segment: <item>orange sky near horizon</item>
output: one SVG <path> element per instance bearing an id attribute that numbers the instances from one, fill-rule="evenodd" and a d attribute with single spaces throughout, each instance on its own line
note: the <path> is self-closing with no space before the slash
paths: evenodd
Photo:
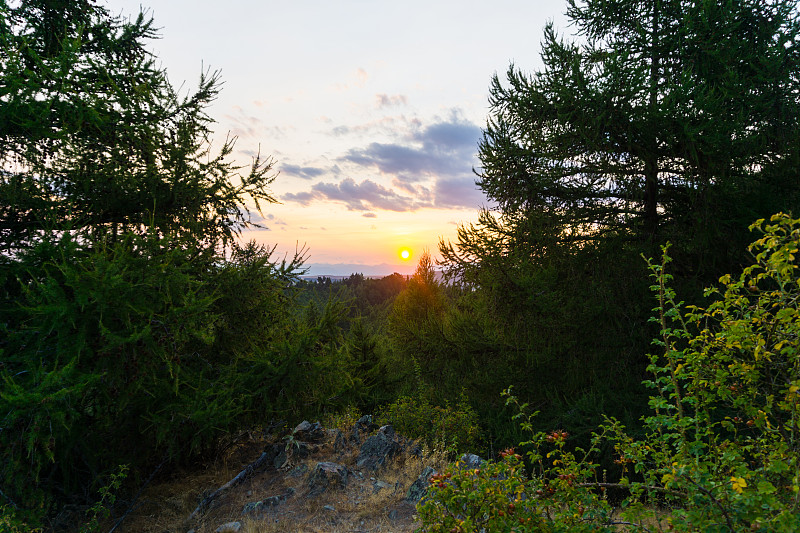
<path id="1" fill-rule="evenodd" d="M 287 2 L 192 0 L 101 0 L 113 14 L 134 17 L 143 9 L 161 35 L 150 47 L 176 88 L 186 95 L 195 86 L 201 72 L 220 72 L 221 91 L 206 113 L 214 120 L 212 146 L 219 147 L 228 135 L 238 139 L 232 156 L 238 164 L 247 165 L 257 153 L 273 159 L 277 176 L 271 191 L 280 204 L 263 205 L 263 217 L 254 218 L 268 229 L 244 231 L 242 238 L 275 247 L 277 255 L 292 255 L 298 245 L 308 248 L 307 263 L 371 265 L 387 264 L 411 270 L 425 248 L 436 260 L 440 239 L 454 240 L 458 224 L 474 222 L 488 199 L 475 187 L 478 143 L 488 115 L 488 90 L 493 74 L 505 72 L 510 62 L 529 72 L 541 67 L 539 54 L 544 25 L 549 21 L 564 31 L 566 0 L 496 0 L 492 3 L 467 0 L 365 2 L 358 0 Z M 413 254 L 405 263 L 398 254 L 406 246 Z"/>

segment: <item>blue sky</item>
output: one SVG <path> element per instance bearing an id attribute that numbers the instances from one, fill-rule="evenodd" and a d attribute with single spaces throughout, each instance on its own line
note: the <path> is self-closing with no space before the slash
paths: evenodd
<path id="1" fill-rule="evenodd" d="M 221 70 L 222 92 L 208 112 L 215 120 L 215 143 L 218 147 L 228 133 L 238 137 L 234 157 L 246 165 L 257 152 L 273 157 L 278 175 L 272 190 L 281 203 L 265 207 L 263 222 L 268 229 L 248 232 L 246 238 L 277 245 L 278 252 L 289 253 L 306 244 L 312 263 L 397 264 L 399 249 L 409 247 L 413 253 L 408 269 L 424 247 L 435 254 L 439 238 L 453 239 L 457 225 L 473 221 L 486 200 L 474 185 L 477 144 L 488 110 L 488 86 L 494 72 L 504 73 L 510 62 L 530 71 L 540 68 L 539 49 L 545 23 L 549 20 L 567 34 L 564 0 L 423 1 L 387 2 L 372 0 L 268 2 L 261 1 L 111 0 L 105 4 L 115 14 L 136 14 L 142 8 L 154 17 L 162 38 L 151 44 L 175 86 L 193 87 L 203 69 Z"/>

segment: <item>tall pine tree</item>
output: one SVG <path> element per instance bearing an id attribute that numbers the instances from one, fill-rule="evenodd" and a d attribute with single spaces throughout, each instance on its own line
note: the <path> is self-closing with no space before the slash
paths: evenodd
<path id="1" fill-rule="evenodd" d="M 685 0 L 570 0 L 567 14 L 577 31 L 578 40 L 572 43 L 559 38 L 551 25 L 546 26 L 542 55 L 544 69 L 529 76 L 512 65 L 504 82 L 496 75 L 491 84 L 491 115 L 480 146 L 481 167 L 477 184 L 498 206 L 500 220 L 483 217 L 481 228 L 464 228 L 459 245 L 463 252 L 490 236 L 514 235 L 513 242 L 561 244 L 602 240 L 611 235 L 633 240 L 658 241 L 675 238 L 702 258 L 719 260 L 744 249 L 737 237 L 754 218 L 799 204 L 800 136 L 800 25 L 794 0 L 689 1 Z M 728 241 L 737 251 L 725 250 Z"/>
<path id="2" fill-rule="evenodd" d="M 543 69 L 529 74 L 512 65 L 504 78 L 495 75 L 490 88 L 490 115 L 479 150 L 478 184 L 496 208 L 482 211 L 477 223 L 460 227 L 456 240 L 439 245 L 448 273 L 471 287 L 460 305 L 470 312 L 473 331 L 493 332 L 477 355 L 492 372 L 486 379 L 500 379 L 505 368 L 515 369 L 508 379 L 526 400 L 546 414 L 542 429 L 568 425 L 578 433 L 603 411 L 635 423 L 641 414 L 629 410 L 647 401 L 641 385 L 654 332 L 647 326 L 653 305 L 645 265 L 639 254 L 656 255 L 659 245 L 671 239 L 677 287 L 690 300 L 745 257 L 748 225 L 757 218 L 800 206 L 800 25 L 795 0 L 570 0 L 567 13 L 577 34 L 573 41 L 559 37 L 551 24 L 546 27 L 542 47 Z"/>
<path id="3" fill-rule="evenodd" d="M 208 250 L 229 242 L 249 220 L 244 200 L 273 201 L 266 188 L 274 178 L 269 163 L 256 160 L 249 172 L 243 172 L 228 159 L 234 145 L 225 143 L 216 154 L 210 152 L 210 119 L 204 111 L 218 93 L 218 75 L 204 73 L 196 91 L 180 96 L 143 43 L 155 36 L 152 21 L 141 15 L 131 20 L 116 17 L 93 1 L 32 0 L 20 3 L 0 2 L 0 195 L 0 254 L 18 253 L 56 232 L 68 231 L 85 241 L 116 240 L 125 233 L 151 233 L 180 238 L 187 247 Z"/>

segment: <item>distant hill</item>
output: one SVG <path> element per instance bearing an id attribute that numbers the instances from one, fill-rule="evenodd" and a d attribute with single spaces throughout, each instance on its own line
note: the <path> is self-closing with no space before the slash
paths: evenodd
<path id="1" fill-rule="evenodd" d="M 388 276 L 396 272 L 405 275 L 410 275 L 414 273 L 416 267 L 416 263 L 411 262 L 398 265 L 392 265 L 384 263 L 377 265 L 347 264 L 311 263 L 305 264 L 309 271 L 302 277 L 307 278 L 326 277 L 337 278 L 348 277 L 352 274 L 357 273 L 363 274 L 366 277 L 381 277 Z"/>

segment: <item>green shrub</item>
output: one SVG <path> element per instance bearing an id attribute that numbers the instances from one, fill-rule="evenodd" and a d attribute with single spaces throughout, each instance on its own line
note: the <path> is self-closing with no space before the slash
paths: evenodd
<path id="1" fill-rule="evenodd" d="M 15 316 L 8 312 L 10 331 L 0 372 L 0 484 L 4 493 L 24 511 L 34 526 L 68 499 L 90 503 L 119 463 L 130 465 L 130 482 L 135 485 L 160 462 L 179 463 L 214 448 L 221 434 L 277 416 L 308 416 L 325 405 L 337 406 L 333 399 L 350 385 L 339 362 L 342 349 L 335 318 L 343 311 L 332 307 L 313 317 L 291 314 L 288 277 L 295 265 L 280 265 L 270 260 L 270 250 L 251 246 L 235 252 L 229 261 L 190 261 L 176 242 L 159 238 L 130 237 L 113 245 L 88 247 L 65 237 L 56 243 L 42 245 L 24 258 L 32 273 L 23 285 Z M 237 307 L 229 294 L 220 293 L 245 280 L 248 291 Z"/>
<path id="2" fill-rule="evenodd" d="M 478 469 L 469 469 L 457 462 L 440 475 L 431 476 L 429 494 L 420 501 L 417 510 L 423 525 L 418 531 L 428 533 L 456 532 L 461 533 L 486 531 L 497 532 L 574 532 L 611 530 L 600 524 L 613 524 L 611 506 L 600 492 L 594 490 L 584 481 L 593 477 L 592 467 L 576 459 L 574 455 L 566 450 L 560 431 L 546 435 L 537 435 L 534 440 L 541 445 L 549 439 L 551 445 L 545 456 L 533 451 L 528 458 L 542 467 L 547 462 L 546 470 L 550 477 L 540 476 L 528 477 L 522 458 L 511 449 L 501 452 L 499 461 L 487 463 Z"/>
<path id="3" fill-rule="evenodd" d="M 603 531 L 623 524 L 630 530 L 650 531 L 642 518 L 673 531 L 796 531 L 800 529 L 800 356 L 800 280 L 795 259 L 800 245 L 800 220 L 779 213 L 767 224 L 760 220 L 750 227 L 764 234 L 749 247 L 756 261 L 737 278 L 723 275 L 720 288 L 706 291 L 714 300 L 707 308 L 689 307 L 685 314 L 669 283 L 671 276 L 664 271 L 670 260 L 665 246 L 661 264 L 649 264 L 659 299 L 656 320 L 661 327 L 661 337 L 654 342 L 663 352 L 650 357 L 653 379 L 646 382 L 655 392 L 649 403 L 654 414 L 645 419 L 647 434 L 642 438 L 631 438 L 620 423 L 609 418 L 586 451 L 567 447 L 568 437 L 564 431 L 533 432 L 532 416 L 524 415 L 525 407 L 509 394 L 508 403 L 518 405 L 523 428 L 534 435 L 526 443 L 533 476 L 528 480 L 509 458 L 480 472 L 449 471 L 450 483 L 438 483 L 418 508 L 425 531 L 478 531 L 482 526 L 492 531 Z M 601 446 L 613 445 L 622 476 L 611 484 L 595 461 Z M 629 491 L 616 517 L 604 495 L 607 488 Z M 520 492 L 527 497 L 516 510 L 517 525 L 498 514 Z M 659 517 L 651 510 L 656 506 L 669 508 Z"/>
<path id="4" fill-rule="evenodd" d="M 398 432 L 408 437 L 421 440 L 431 447 L 440 446 L 452 454 L 463 452 L 475 452 L 480 450 L 483 442 L 477 416 L 464 394 L 454 406 L 448 403 L 442 406 L 432 404 L 423 393 L 414 397 L 402 396 L 382 410 L 379 416 L 380 420 L 392 424 Z"/>
<path id="5" fill-rule="evenodd" d="M 756 261 L 737 277 L 727 275 L 720 278 L 721 288 L 706 291 L 715 301 L 705 309 L 692 306 L 683 314 L 663 267 L 670 261 L 665 249 L 662 265 L 651 265 L 661 303 L 658 309 L 662 336 L 657 342 L 664 354 L 651 357 L 654 379 L 647 383 L 657 392 L 649 402 L 655 414 L 645 420 L 650 434 L 644 440 L 629 439 L 618 427 L 616 440 L 619 451 L 642 481 L 621 480 L 630 486 L 635 498 L 663 499 L 676 506 L 667 521 L 674 531 L 721 529 L 759 531 L 797 531 L 800 527 L 798 496 L 800 489 L 800 328 L 800 287 L 796 261 L 800 237 L 800 220 L 778 213 L 767 224 L 761 219 L 750 227 L 764 234 L 749 247 Z"/>
<path id="6" fill-rule="evenodd" d="M 37 529 L 30 526 L 19 514 L 18 510 L 12 505 L 0 505 L 0 532 L 7 533 L 37 533 L 41 532 L 41 529 Z"/>

